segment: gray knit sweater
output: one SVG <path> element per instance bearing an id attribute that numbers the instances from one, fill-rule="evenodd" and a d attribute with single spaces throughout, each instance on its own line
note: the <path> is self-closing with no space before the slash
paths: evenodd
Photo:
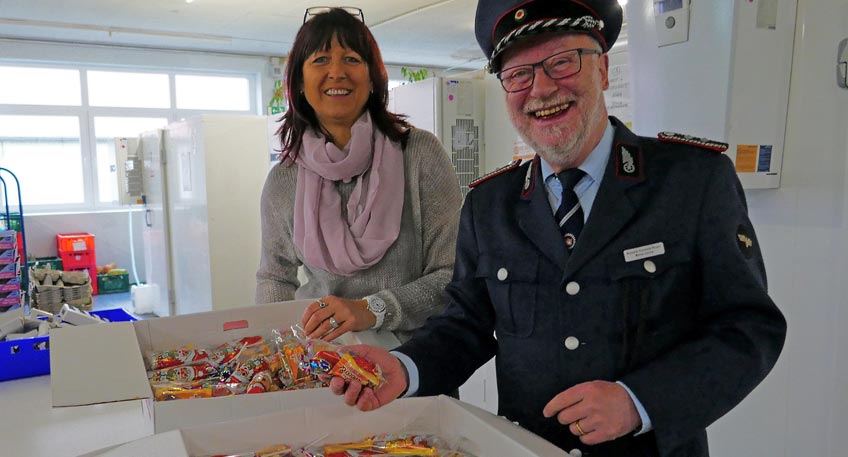
<path id="1" fill-rule="evenodd" d="M 297 166 L 276 165 L 269 173 L 261 197 L 262 244 L 255 299 L 257 304 L 334 295 L 349 299 L 360 299 L 375 294 L 387 304 L 387 313 L 380 330 L 390 330 L 402 341 L 407 340 L 413 331 L 424 324 L 426 318 L 443 310 L 442 293 L 452 274 L 461 201 L 461 193 L 449 158 L 435 135 L 423 130 L 412 128 L 404 152 L 405 191 L 400 232 L 397 239 L 377 264 L 350 277 L 341 276 L 305 264 L 293 241 L 294 206 L 297 175 Z M 342 201 L 346 203 L 355 185 L 353 179 L 350 183 L 336 182 Z M 308 282 L 301 285 L 297 277 L 297 268 L 302 265 Z M 346 204 L 342 204 L 343 218 L 347 217 Z"/>

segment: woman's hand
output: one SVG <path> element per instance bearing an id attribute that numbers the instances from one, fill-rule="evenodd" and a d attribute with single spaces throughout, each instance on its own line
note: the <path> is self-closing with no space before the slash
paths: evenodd
<path id="1" fill-rule="evenodd" d="M 376 316 L 367 309 L 367 300 L 350 300 L 330 295 L 322 298 L 308 306 L 304 312 L 301 324 L 309 338 L 320 338 L 330 342 L 349 331 L 359 331 L 368 329 L 374 326 L 376 322 Z"/>

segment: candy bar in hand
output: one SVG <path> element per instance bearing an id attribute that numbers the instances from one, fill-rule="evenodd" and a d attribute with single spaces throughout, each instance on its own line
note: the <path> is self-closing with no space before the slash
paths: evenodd
<path id="1" fill-rule="evenodd" d="M 363 358 L 345 353 L 338 353 L 330 351 L 319 351 L 313 358 L 310 365 L 315 372 L 319 374 L 324 373 L 341 377 L 347 381 L 359 381 L 363 386 L 378 387 L 384 381 L 381 370 L 378 366 Z"/>

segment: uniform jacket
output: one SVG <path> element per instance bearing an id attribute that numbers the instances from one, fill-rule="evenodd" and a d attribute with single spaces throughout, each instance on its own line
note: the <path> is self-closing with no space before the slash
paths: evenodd
<path id="1" fill-rule="evenodd" d="M 420 371 L 419 396 L 445 393 L 457 388 L 480 366 L 496 354 L 499 413 L 567 450 L 580 449 L 583 456 L 708 456 L 706 427 L 741 401 L 769 372 L 782 349 L 786 328 L 785 319 L 768 295 L 762 254 L 747 214 L 746 199 L 729 158 L 699 147 L 636 136 L 613 117 L 616 132 L 613 149 L 594 205 L 576 246 L 570 255 L 566 250 L 546 196 L 537 159 L 487 179 L 470 192 L 462 209 L 454 274 L 446 290 L 449 306 L 397 350 L 411 356 Z M 594 380 L 623 381 L 643 404 L 653 424 L 653 431 L 636 437 L 632 434 L 599 446 L 585 446 L 560 423 L 542 416 L 543 406 L 557 394 L 576 384 Z"/>

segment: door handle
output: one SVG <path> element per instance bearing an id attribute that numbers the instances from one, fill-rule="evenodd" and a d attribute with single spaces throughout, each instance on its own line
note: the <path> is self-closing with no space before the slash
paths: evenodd
<path id="1" fill-rule="evenodd" d="M 837 86 L 844 89 L 848 89 L 848 38 L 841 40 L 838 48 L 837 61 Z"/>
<path id="2" fill-rule="evenodd" d="M 150 216 L 153 210 L 147 209 L 145 211 L 145 223 L 148 228 L 152 227 L 152 224 L 150 220 Z"/>

